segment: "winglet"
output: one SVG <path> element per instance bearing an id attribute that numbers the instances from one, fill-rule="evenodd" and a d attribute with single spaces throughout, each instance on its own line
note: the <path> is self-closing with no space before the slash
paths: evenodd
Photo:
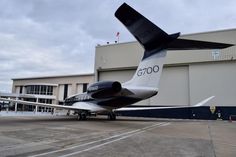
<path id="1" fill-rule="evenodd" d="M 212 96 L 208 98 L 207 98 L 200 102 L 192 106 L 195 107 L 199 107 L 204 105 L 209 101 L 215 97 L 216 96 Z"/>

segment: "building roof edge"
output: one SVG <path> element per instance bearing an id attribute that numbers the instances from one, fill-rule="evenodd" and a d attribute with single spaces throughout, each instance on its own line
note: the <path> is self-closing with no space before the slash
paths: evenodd
<path id="1" fill-rule="evenodd" d="M 67 77 L 71 77 L 84 76 L 94 76 L 94 73 L 86 73 L 82 74 L 75 74 L 61 75 L 55 75 L 49 76 L 51 75 L 46 76 L 42 76 L 28 77 L 16 78 L 12 78 L 12 80 L 23 80 L 38 79 L 53 78 Z"/>

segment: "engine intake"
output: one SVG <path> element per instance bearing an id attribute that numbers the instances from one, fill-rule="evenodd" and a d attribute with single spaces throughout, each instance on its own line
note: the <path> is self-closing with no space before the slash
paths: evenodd
<path id="1" fill-rule="evenodd" d="M 91 97 L 96 98 L 105 98 L 113 96 L 121 91 L 122 87 L 121 88 L 121 83 L 117 81 L 105 81 L 101 82 L 98 82 L 93 84 L 87 89 L 87 93 L 92 95 L 91 96 Z"/>

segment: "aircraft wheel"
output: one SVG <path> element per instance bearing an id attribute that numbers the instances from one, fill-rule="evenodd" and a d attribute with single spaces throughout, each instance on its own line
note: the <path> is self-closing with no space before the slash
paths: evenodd
<path id="1" fill-rule="evenodd" d="M 86 113 L 82 113 L 78 114 L 78 115 L 77 119 L 80 120 L 86 120 L 87 118 L 87 117 Z"/>

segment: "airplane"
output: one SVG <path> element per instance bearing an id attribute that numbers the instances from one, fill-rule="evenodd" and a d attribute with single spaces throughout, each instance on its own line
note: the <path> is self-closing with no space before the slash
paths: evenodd
<path id="1" fill-rule="evenodd" d="M 164 62 L 166 56 L 167 50 L 187 50 L 210 49 L 223 49 L 234 45 L 231 44 L 221 43 L 182 39 L 178 39 L 181 32 L 169 35 L 127 4 L 123 3 L 115 12 L 115 16 L 130 32 L 134 36 L 144 49 L 144 54 L 132 79 L 124 83 L 121 83 L 117 81 L 102 81 L 90 85 L 85 93 L 73 95 L 65 99 L 64 105 L 48 104 L 26 101 L 0 98 L 0 100 L 29 105 L 36 105 L 40 106 L 70 110 L 74 110 L 77 115 L 79 120 L 85 120 L 90 115 L 94 113 L 107 113 L 110 120 L 116 120 L 116 111 L 131 111 L 135 110 L 158 109 L 184 108 L 193 107 L 198 107 L 203 105 L 214 97 L 214 95 L 193 106 L 151 107 L 138 107 L 132 108 L 130 105 L 157 95 L 159 88 L 159 84 Z"/>

